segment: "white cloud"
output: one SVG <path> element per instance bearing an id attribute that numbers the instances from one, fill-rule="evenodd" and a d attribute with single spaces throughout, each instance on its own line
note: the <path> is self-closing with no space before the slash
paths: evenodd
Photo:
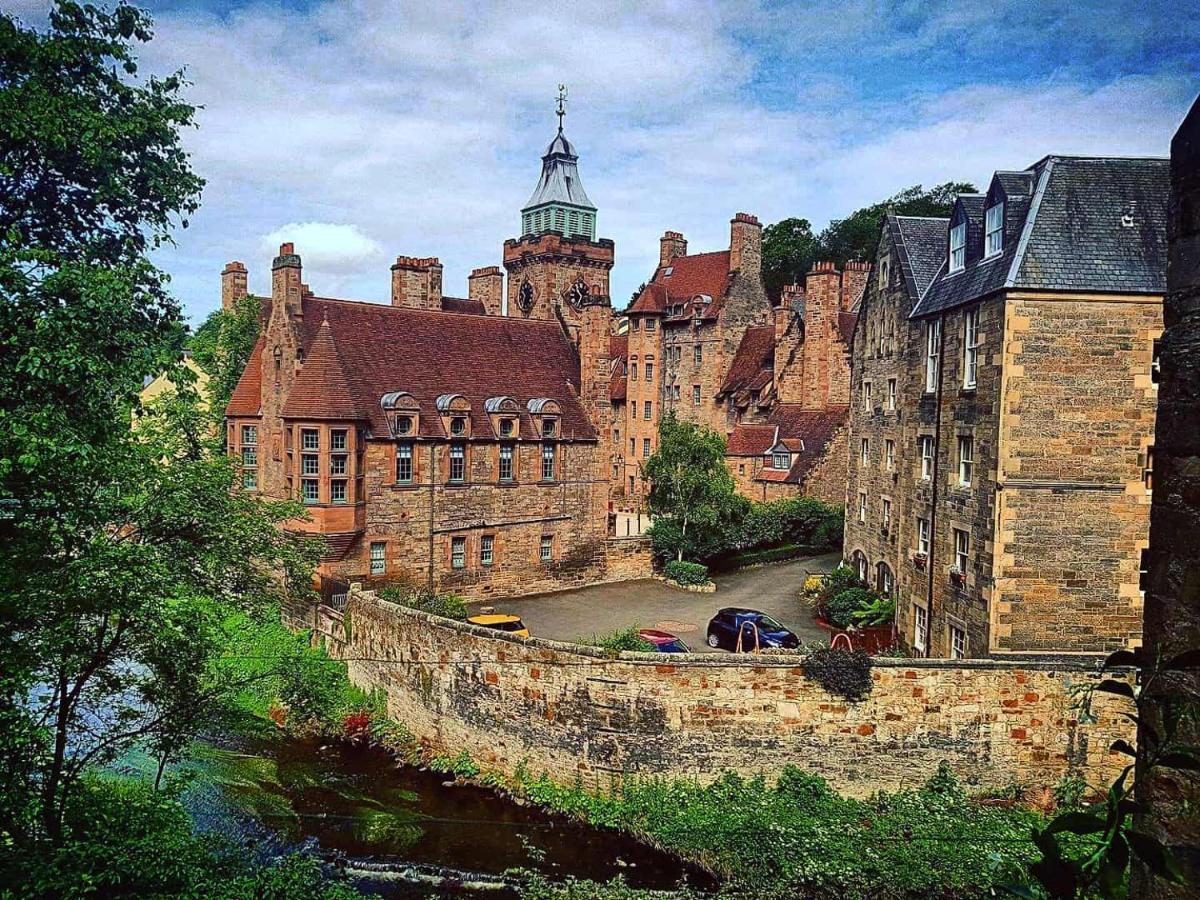
<path id="1" fill-rule="evenodd" d="M 284 225 L 263 236 L 259 243 L 260 254 L 275 254 L 280 243 L 293 242 L 298 252 L 303 254 L 306 263 L 311 264 L 317 270 L 337 273 L 354 271 L 357 267 L 377 261 L 384 257 L 384 251 L 379 243 L 361 232 L 357 226 L 319 222 L 303 222 Z"/>

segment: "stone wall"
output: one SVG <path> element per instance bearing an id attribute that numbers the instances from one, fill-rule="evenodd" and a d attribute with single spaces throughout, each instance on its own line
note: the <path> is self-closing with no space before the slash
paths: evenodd
<path id="1" fill-rule="evenodd" d="M 1107 750 L 1114 739 L 1131 737 L 1129 725 L 1118 716 L 1126 701 L 1098 694 L 1093 707 L 1095 723 L 1082 723 L 1072 690 L 1100 679 L 1083 661 L 1012 664 L 993 660 L 950 661 L 877 659 L 873 690 L 866 700 L 850 703 L 803 676 L 803 657 L 758 657 L 752 661 L 734 656 L 625 654 L 614 660 L 593 649 L 536 639 L 526 640 L 400 608 L 355 588 L 349 600 L 345 622 L 322 607 L 326 646 L 348 663 L 351 679 L 361 687 L 386 691 L 388 715 L 408 727 L 433 750 L 470 753 L 480 764 L 512 773 L 518 766 L 564 781 L 607 787 L 614 775 L 629 774 L 710 778 L 723 769 L 773 776 L 789 763 L 823 775 L 842 791 L 855 795 L 915 786 L 933 774 L 943 759 L 970 783 L 981 788 L 1052 785 L 1069 772 L 1085 774 L 1091 784 L 1107 783 L 1123 765 L 1123 758 Z"/>

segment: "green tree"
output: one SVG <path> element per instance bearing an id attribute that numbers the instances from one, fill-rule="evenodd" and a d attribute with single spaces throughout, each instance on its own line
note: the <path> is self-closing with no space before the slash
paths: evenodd
<path id="1" fill-rule="evenodd" d="M 260 299 L 250 294 L 234 302 L 233 309 L 213 311 L 188 342 L 195 361 L 210 377 L 208 385 L 209 404 L 214 417 L 220 420 L 253 350 L 261 330 L 262 305 Z"/>
<path id="2" fill-rule="evenodd" d="M 678 419 L 673 413 L 668 413 L 660 423 L 658 450 L 644 463 L 644 475 L 650 482 L 649 503 L 659 537 L 656 542 L 661 548 L 663 535 L 669 535 L 676 559 L 682 560 L 687 555 L 702 559 L 706 545 L 720 546 L 720 537 L 739 505 L 732 476 L 725 463 L 726 440 L 718 433 Z"/>
<path id="3" fill-rule="evenodd" d="M 764 228 L 762 242 L 762 262 L 764 283 L 769 297 L 778 298 L 784 285 L 803 282 L 804 276 L 818 259 L 820 248 L 818 237 L 814 234 L 809 220 L 801 218 L 788 218 Z"/>

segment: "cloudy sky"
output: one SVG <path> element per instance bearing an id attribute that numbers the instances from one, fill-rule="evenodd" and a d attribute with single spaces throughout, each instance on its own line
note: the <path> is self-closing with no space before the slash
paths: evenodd
<path id="1" fill-rule="evenodd" d="M 399 253 L 442 258 L 448 294 L 465 296 L 469 269 L 500 262 L 502 241 L 518 233 L 518 212 L 537 182 L 541 155 L 554 133 L 554 94 L 560 80 L 570 85 L 566 132 L 581 153 L 581 177 L 599 212 L 598 233 L 617 241 L 612 296 L 621 306 L 657 261 L 657 238 L 666 229 L 683 230 L 694 252 L 726 247 L 731 215 L 746 210 L 767 223 L 789 216 L 805 216 L 818 226 L 912 184 L 964 179 L 984 183 L 995 168 L 1021 168 L 1048 153 L 1166 155 L 1170 136 L 1200 86 L 1200 20 L 1171 0 L 1132 2 L 993 0 L 757 4 L 750 2 L 475 3 L 350 0 L 299 2 L 146 2 L 156 21 L 156 38 L 141 56 L 156 71 L 186 65 L 201 127 L 185 136 L 198 172 L 207 179 L 202 211 L 159 259 L 194 322 L 219 305 L 219 270 L 231 258 L 247 262 L 252 290 L 268 290 L 270 257 L 281 240 L 294 240 L 305 264 L 305 279 L 319 294 L 387 302 L 390 261 Z M 31 22 L 44 15 L 44 3 L 20 0 L 17 11 Z"/>

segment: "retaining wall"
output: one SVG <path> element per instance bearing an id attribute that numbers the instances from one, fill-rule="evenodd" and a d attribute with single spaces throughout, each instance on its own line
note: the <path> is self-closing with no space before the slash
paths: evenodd
<path id="1" fill-rule="evenodd" d="M 1107 749 L 1118 736 L 1132 741 L 1132 731 L 1119 715 L 1126 702 L 1102 693 L 1092 702 L 1096 722 L 1082 722 L 1072 691 L 1099 680 L 1095 661 L 875 660 L 871 695 L 856 703 L 831 694 L 803 675 L 803 657 L 623 654 L 615 660 L 594 649 L 537 639 L 527 640 L 405 609 L 354 588 L 344 617 L 322 607 L 318 626 L 331 653 L 347 660 L 352 681 L 365 688 L 386 690 L 388 713 L 434 750 L 455 753 L 464 749 L 482 765 L 511 773 L 522 763 L 531 774 L 547 773 L 557 780 L 606 787 L 617 774 L 711 777 L 723 769 L 774 776 L 788 763 L 822 775 L 852 796 L 923 783 L 945 759 L 963 779 L 981 787 L 1050 786 L 1069 773 L 1083 773 L 1094 786 L 1113 778 L 1125 760 Z"/>

